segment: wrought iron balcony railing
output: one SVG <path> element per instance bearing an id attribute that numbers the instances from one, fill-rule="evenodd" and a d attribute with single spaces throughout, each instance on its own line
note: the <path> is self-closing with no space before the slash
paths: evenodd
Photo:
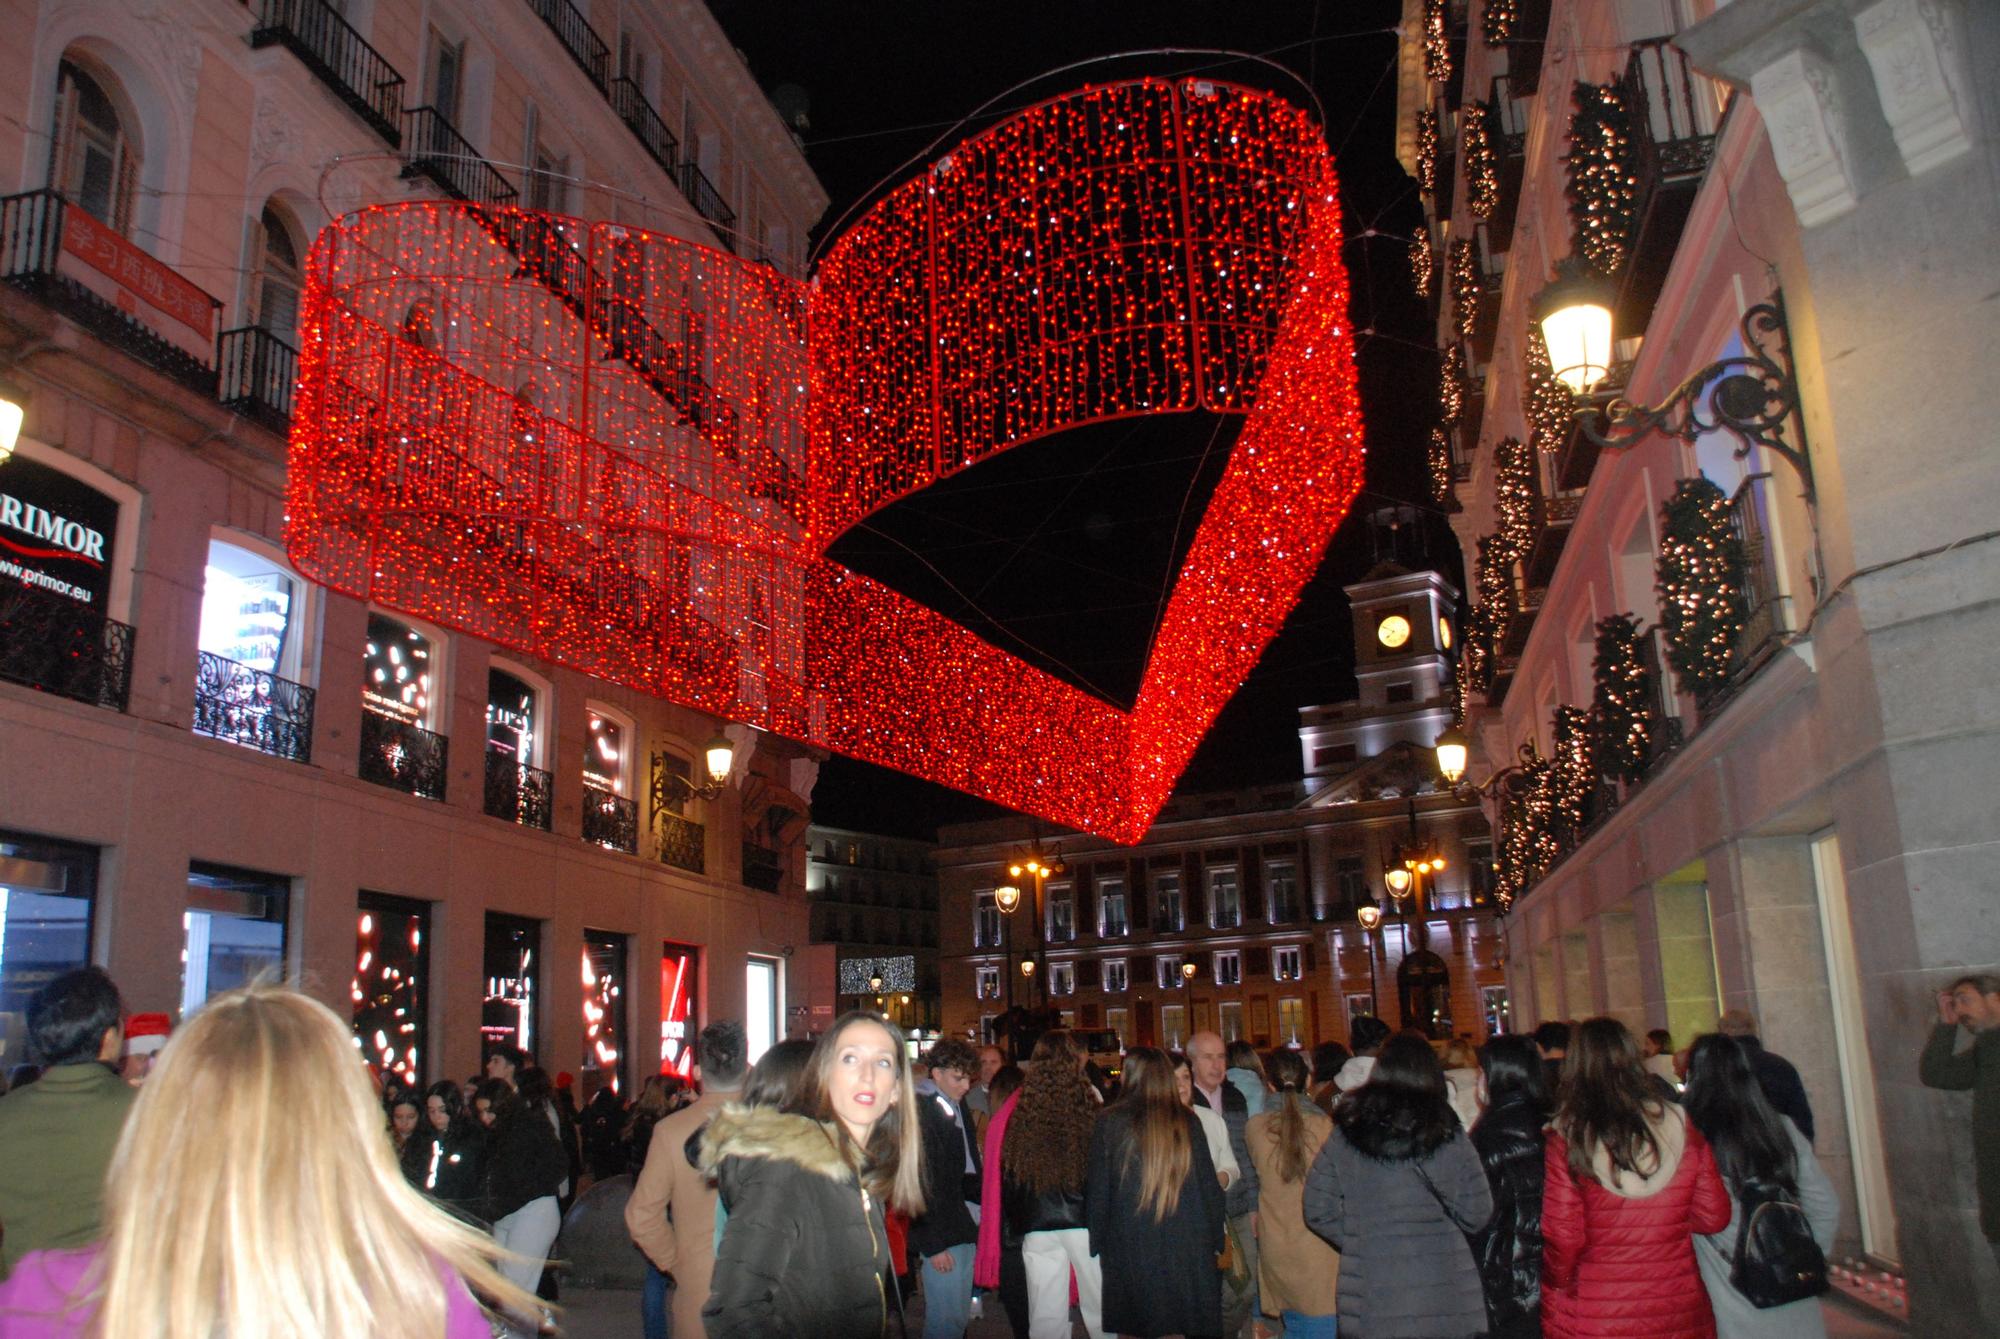
<path id="1" fill-rule="evenodd" d="M 365 708 L 361 716 L 359 772 L 362 779 L 415 796 L 441 801 L 445 798 L 448 769 L 448 738 L 423 728 Z"/>
<path id="2" fill-rule="evenodd" d="M 219 380 L 217 396 L 225 406 L 282 434 L 289 430 L 298 373 L 298 354 L 292 346 L 261 327 L 249 326 L 223 332 L 218 342 Z"/>
<path id="3" fill-rule="evenodd" d="M 123 713 L 129 701 L 134 630 L 130 625 L 104 617 L 67 595 L 11 582 L 0 588 L 0 679 Z"/>
<path id="4" fill-rule="evenodd" d="M 529 6 L 552 31 L 578 66 L 601 92 L 606 91 L 610 50 L 582 13 L 568 0 L 528 0 Z"/>
<path id="5" fill-rule="evenodd" d="M 768 892 L 779 892 L 783 876 L 783 867 L 780 853 L 775 849 L 746 841 L 742 845 L 742 878 L 746 886 Z"/>
<path id="6" fill-rule="evenodd" d="M 679 164 L 679 141 L 645 97 L 639 85 L 629 78 L 622 77 L 611 81 L 609 96 L 615 112 L 639 141 L 650 157 L 669 175 L 677 174 Z"/>
<path id="7" fill-rule="evenodd" d="M 205 396 L 215 393 L 214 318 L 220 303 L 55 192 L 42 189 L 0 199 L 0 278 L 33 296 L 99 338 Z"/>
<path id="8" fill-rule="evenodd" d="M 315 699 L 315 689 L 209 652 L 198 652 L 193 732 L 301 763 L 310 763 Z"/>
<path id="9" fill-rule="evenodd" d="M 584 789 L 583 818 L 583 839 L 587 842 L 629 854 L 637 854 L 639 825 L 637 801 L 598 787 L 586 785 Z"/>
<path id="10" fill-rule="evenodd" d="M 1738 666 L 1749 666 L 1770 649 L 1781 630 L 1778 605 L 1780 600 L 1771 553 L 1760 511 L 1763 494 L 1757 485 L 1762 476 L 1753 476 L 1741 485 L 1730 503 L 1730 525 L 1743 550 L 1746 564 L 1742 582 L 1745 622 L 1736 644 L 1734 658 Z"/>
<path id="11" fill-rule="evenodd" d="M 402 147 L 405 161 L 403 177 L 426 176 L 450 197 L 475 204 L 497 206 L 512 204 L 518 196 L 517 189 L 458 132 L 448 119 L 434 107 L 425 106 L 407 110 Z"/>
<path id="12" fill-rule="evenodd" d="M 1681 51 L 1665 37 L 1633 43 L 1618 87 L 1632 123 L 1631 169 L 1637 186 L 1628 262 L 1621 284 L 1616 319 L 1620 329 L 1639 332 L 1646 327 L 1670 267 L 1696 195 L 1714 153 L 1716 104 L 1712 83 L 1694 72 Z"/>
<path id="13" fill-rule="evenodd" d="M 278 44 L 288 49 L 394 148 L 402 139 L 401 114 L 405 80 L 326 0 L 262 0 L 260 20 L 249 37 L 253 48 Z"/>
<path id="14" fill-rule="evenodd" d="M 705 825 L 662 810 L 656 810 L 655 817 L 657 858 L 663 864 L 697 873 L 705 873 Z"/>
<path id="15" fill-rule="evenodd" d="M 683 194 L 698 213 L 716 227 L 723 243 L 733 249 L 737 243 L 734 228 L 737 216 L 728 206 L 719 190 L 703 172 L 696 162 L 689 160 L 680 165 L 680 187 Z"/>
<path id="16" fill-rule="evenodd" d="M 489 747 L 485 754 L 483 810 L 487 815 L 524 826 L 549 831 L 552 823 L 553 778 L 549 772 L 520 762 L 514 756 Z"/>

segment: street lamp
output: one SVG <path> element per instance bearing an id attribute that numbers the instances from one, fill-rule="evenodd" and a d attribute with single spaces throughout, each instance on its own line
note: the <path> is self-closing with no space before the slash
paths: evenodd
<path id="1" fill-rule="evenodd" d="M 1720 428 L 1737 437 L 1736 459 L 1746 458 L 1754 446 L 1763 446 L 1791 464 L 1801 478 L 1807 503 L 1814 500 L 1814 483 L 1801 421 L 1797 448 L 1782 440 L 1784 425 L 1800 407 L 1782 292 L 1773 292 L 1769 301 L 1750 306 L 1739 321 L 1744 353 L 1715 361 L 1693 373 L 1655 407 L 1639 406 L 1622 397 L 1613 398 L 1603 411 L 1610 431 L 1599 432 L 1594 405 L 1577 409 L 1582 434 L 1601 450 L 1628 450 L 1658 431 L 1690 444 Z M 1577 395 L 1589 395 L 1607 376 L 1615 332 L 1610 287 L 1571 258 L 1536 299 L 1535 312 L 1555 375 Z"/>
<path id="2" fill-rule="evenodd" d="M 24 423 L 27 394 L 11 382 L 0 380 L 0 461 L 4 461 L 13 454 Z"/>
<path id="3" fill-rule="evenodd" d="M 660 751 L 653 755 L 653 772 L 656 788 L 654 799 L 656 807 L 665 803 L 664 785 L 670 782 L 692 797 L 705 800 L 713 798 L 723 790 L 733 770 L 735 745 L 724 735 L 719 733 L 704 746 L 703 755 L 707 780 L 701 785 L 667 766 L 668 754 Z"/>
<path id="4" fill-rule="evenodd" d="M 1448 785 L 1456 788 L 1466 772 L 1469 756 L 1469 740 L 1466 734 L 1455 725 L 1447 728 L 1436 740 L 1435 747 L 1438 768 L 1441 775 Z"/>
<path id="5" fill-rule="evenodd" d="M 1011 930 L 1012 914 L 1020 904 L 1021 892 L 1018 886 L 1003 885 L 995 889 L 995 904 L 1003 915 L 1003 953 L 1006 965 L 1003 975 L 1006 981 L 1006 1006 L 1010 1012 L 1014 1006 L 1013 993 L 1013 976 L 1011 950 Z"/>
<path id="6" fill-rule="evenodd" d="M 1356 913 L 1358 922 L 1364 934 L 1364 943 L 1369 953 L 1371 985 L 1370 1006 L 1371 1013 L 1379 1009 L 1379 984 L 1376 961 L 1376 950 L 1380 943 L 1379 929 L 1382 918 L 1382 911 L 1378 904 L 1370 903 L 1358 908 Z"/>
<path id="7" fill-rule="evenodd" d="M 1017 880 L 1028 878 L 1033 880 L 1035 928 L 1035 960 L 1039 966 L 1045 956 L 1046 936 L 1045 884 L 1048 877 L 1068 872 L 1059 850 L 1044 853 L 1037 838 L 1028 850 L 1012 858 L 1007 869 L 1009 876 Z M 1046 977 L 1041 998 L 1046 1003 Z M 1018 899 L 1019 892 L 1017 887 L 1014 893 Z M 1032 972 L 1023 974 L 1032 977 Z"/>
<path id="8" fill-rule="evenodd" d="M 1184 961 L 1179 968 L 1183 981 L 1183 987 L 1188 988 L 1197 972 L 1196 964 L 1191 961 Z"/>

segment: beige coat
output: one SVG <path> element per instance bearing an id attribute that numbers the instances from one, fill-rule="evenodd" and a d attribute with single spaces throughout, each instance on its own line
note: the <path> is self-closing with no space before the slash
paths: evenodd
<path id="1" fill-rule="evenodd" d="M 1276 1107 L 1248 1120 L 1245 1139 L 1259 1179 L 1258 1256 L 1262 1311 L 1273 1316 L 1288 1309 L 1309 1316 L 1335 1315 L 1339 1253 L 1305 1225 L 1302 1203 L 1305 1175 L 1333 1128 L 1333 1122 L 1306 1097 L 1295 1093 L 1286 1097 L 1300 1106 L 1305 1124 L 1307 1151 L 1296 1179 L 1282 1180 L 1277 1164 Z"/>
<path id="2" fill-rule="evenodd" d="M 672 1297 L 672 1334 L 688 1339 L 704 1334 L 701 1311 L 709 1296 L 713 1269 L 717 1193 L 689 1162 L 684 1149 L 689 1137 L 738 1095 L 710 1091 L 689 1106 L 660 1120 L 652 1133 L 646 1160 L 625 1209 L 625 1222 L 634 1241 L 657 1268 L 673 1276 L 676 1285 Z"/>

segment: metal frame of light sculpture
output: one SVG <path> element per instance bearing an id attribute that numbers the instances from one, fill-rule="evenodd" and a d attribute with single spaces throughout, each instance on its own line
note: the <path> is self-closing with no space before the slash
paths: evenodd
<path id="1" fill-rule="evenodd" d="M 324 230 L 309 256 L 288 491 L 288 549 L 299 569 L 324 585 L 615 683 L 913 774 L 1124 842 L 1141 837 L 1210 724 L 1282 624 L 1360 485 L 1363 451 L 1334 168 L 1318 122 L 1274 94 L 1211 81 L 1145 79 L 1083 89 L 1029 109 L 963 143 L 885 196 L 831 245 L 810 286 L 716 249 L 614 223 L 447 202 L 378 206 L 341 218 Z M 1245 418 L 1168 601 L 1133 708 L 1125 711 L 996 648 L 942 615 L 826 558 L 828 545 L 874 511 L 1004 450 L 1075 427 L 1126 416 L 1200 410 Z"/>

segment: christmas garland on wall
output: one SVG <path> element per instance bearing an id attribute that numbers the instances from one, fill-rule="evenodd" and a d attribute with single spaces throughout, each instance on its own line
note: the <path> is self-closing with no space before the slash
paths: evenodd
<path id="1" fill-rule="evenodd" d="M 1449 249 L 1448 269 L 1453 310 L 1454 327 L 1460 339 L 1470 339 L 1479 321 L 1487 295 L 1478 263 L 1476 249 L 1471 239 L 1462 237 L 1453 240 Z"/>
<path id="2" fill-rule="evenodd" d="M 1568 704 L 1556 707 L 1552 719 L 1551 784 L 1554 795 L 1553 812 L 1558 843 L 1566 852 L 1580 842 L 1591 818 L 1590 802 L 1599 780 L 1592 755 L 1591 723 L 1588 712 Z"/>
<path id="3" fill-rule="evenodd" d="M 1453 66 L 1448 27 L 1448 0 L 1425 0 L 1423 20 L 1424 55 L 1425 72 L 1428 79 L 1441 85 L 1450 82 Z"/>
<path id="4" fill-rule="evenodd" d="M 1432 497 L 1441 506 L 1447 506 L 1453 501 L 1455 480 L 1449 437 L 1443 428 L 1433 425 L 1427 453 Z"/>
<path id="5" fill-rule="evenodd" d="M 1448 429 L 1456 427 L 1460 422 L 1464 412 L 1467 395 L 1465 364 L 1462 349 L 1454 342 L 1444 353 L 1440 374 L 1439 394 L 1440 424 Z"/>
<path id="6" fill-rule="evenodd" d="M 1631 115 L 1619 86 L 1579 82 L 1574 86 L 1566 192 L 1578 252 L 1593 269 L 1608 278 L 1619 274 L 1626 261 L 1635 220 L 1638 182 L 1633 163 L 1634 149 Z"/>
<path id="7" fill-rule="evenodd" d="M 1731 522 L 1731 501 L 1712 481 L 1700 476 L 1681 480 L 1673 496 L 1663 505 L 1660 551 L 1656 564 L 1656 589 L 1660 603 L 1667 658 L 1682 690 L 1701 702 L 1713 697 L 1730 679 L 1735 649 L 1746 622 L 1746 552 Z"/>
<path id="8" fill-rule="evenodd" d="M 1501 48 L 1512 39 L 1520 17 L 1519 0 L 1486 0 L 1482 12 L 1482 30 L 1485 43 L 1489 48 Z"/>
<path id="9" fill-rule="evenodd" d="M 1546 344 L 1539 330 L 1531 326 L 1526 345 L 1526 386 L 1524 398 L 1525 412 L 1530 428 L 1530 443 L 1538 453 L 1552 454 L 1560 449 L 1570 431 L 1574 410 L 1574 400 L 1568 388 L 1554 375 Z"/>
<path id="10" fill-rule="evenodd" d="M 1655 674 L 1641 654 L 1641 635 L 1637 618 L 1630 614 L 1614 614 L 1597 623 L 1593 705 L 1591 709 L 1594 763 L 1599 773 L 1608 778 L 1632 782 L 1641 780 L 1655 757 L 1663 732 Z"/>
<path id="11" fill-rule="evenodd" d="M 1500 190 L 1500 161 L 1497 144 L 1497 114 L 1492 102 L 1474 102 L 1463 113 L 1462 149 L 1469 211 L 1478 218 L 1490 219 L 1498 206 Z"/>
<path id="12" fill-rule="evenodd" d="M 1418 295 L 1429 296 L 1435 272 L 1435 258 L 1428 226 L 1421 229 L 1412 243 L 1410 256 L 1413 286 Z"/>
<path id="13" fill-rule="evenodd" d="M 1436 112 L 1428 108 L 1418 113 L 1416 123 L 1417 182 L 1421 193 L 1426 198 L 1435 199 L 1438 187 L 1440 139 L 1440 122 Z"/>
<path id="14" fill-rule="evenodd" d="M 1525 559 L 1533 539 L 1535 490 L 1532 452 L 1517 438 L 1508 436 L 1495 445 L 1495 484 L 1496 538 L 1510 559 Z"/>

